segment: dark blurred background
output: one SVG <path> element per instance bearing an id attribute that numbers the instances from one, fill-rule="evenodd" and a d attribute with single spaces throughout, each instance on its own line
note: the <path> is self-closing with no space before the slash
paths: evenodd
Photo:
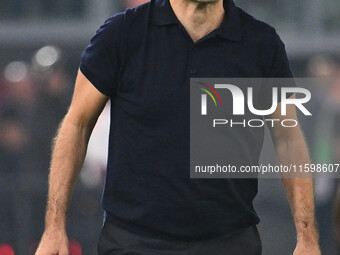
<path id="1" fill-rule="evenodd" d="M 0 0 L 0 255 L 21 254 L 33 254 L 43 230 L 51 142 L 59 123 L 66 112 L 70 101 L 81 53 L 98 27 L 107 18 L 117 12 L 146 1 L 130 0 Z M 340 1 L 336 0 L 271 0 L 234 0 L 237 4 L 258 18 L 274 25 L 285 43 L 295 77 L 311 77 L 324 78 L 340 76 Z M 72 199 L 68 220 L 71 255 L 96 255 L 96 240 L 101 227 L 103 213 L 100 207 L 100 200 L 105 169 L 108 127 L 108 107 L 104 111 L 99 120 L 90 143 L 87 158 Z M 296 235 L 289 207 L 280 180 L 260 180 L 260 190 L 255 206 L 263 221 L 259 225 L 264 247 L 264 255 L 279 254 L 291 254 L 294 248 Z M 313 88 L 312 95 L 315 99 L 313 105 L 313 115 L 327 123 L 321 126 L 314 123 L 302 123 L 312 156 L 319 162 L 339 162 L 340 156 L 340 94 L 339 83 L 333 83 L 328 86 Z M 338 183 L 333 179 L 317 179 L 316 186 L 317 215 L 323 254 L 332 255 L 338 254 L 334 218 L 334 209 Z M 267 141 L 264 151 L 271 153 L 270 141 Z"/>

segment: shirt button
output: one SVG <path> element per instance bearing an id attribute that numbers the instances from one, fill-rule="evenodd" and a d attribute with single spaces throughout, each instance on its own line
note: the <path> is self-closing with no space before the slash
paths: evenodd
<path id="1" fill-rule="evenodd" d="M 192 75 L 197 74 L 197 69 L 190 69 L 190 74 Z"/>

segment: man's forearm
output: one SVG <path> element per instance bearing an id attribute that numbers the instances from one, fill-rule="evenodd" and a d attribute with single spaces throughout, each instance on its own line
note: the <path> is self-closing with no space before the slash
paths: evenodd
<path id="1" fill-rule="evenodd" d="M 318 234 L 317 227 L 315 219 L 314 206 L 313 183 L 312 179 L 302 178 L 286 178 L 288 179 L 283 179 L 283 181 L 292 210 L 296 228 L 297 232 L 297 241 L 305 243 L 318 243 Z"/>
<path id="2" fill-rule="evenodd" d="M 61 125 L 56 138 L 53 151 L 50 170 L 48 200 L 46 216 L 45 230 L 56 230 L 65 229 L 66 225 L 66 214 L 71 194 L 76 178 L 79 173 L 85 158 L 88 141 L 90 134 L 89 128 L 76 123 L 66 116 Z"/>
<path id="3" fill-rule="evenodd" d="M 309 242 L 313 243 L 318 242 L 318 233 L 315 219 L 314 204 L 314 197 L 313 182 L 312 178 L 293 178 L 290 175 L 290 178 L 282 178 L 283 183 L 286 190 L 287 194 L 294 218 L 297 234 L 298 242 Z M 310 160 L 307 147 L 300 129 L 295 136 L 279 140 L 276 145 L 276 150 L 279 163 L 285 165 L 300 165 L 309 164 Z"/>

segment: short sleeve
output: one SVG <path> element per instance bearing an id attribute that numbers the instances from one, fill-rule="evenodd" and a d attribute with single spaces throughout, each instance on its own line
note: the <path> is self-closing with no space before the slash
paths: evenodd
<path id="1" fill-rule="evenodd" d="M 290 66 L 285 47 L 284 43 L 282 41 L 279 36 L 275 32 L 274 39 L 274 51 L 270 73 L 270 78 L 293 78 L 292 72 Z"/>
<path id="2" fill-rule="evenodd" d="M 117 85 L 117 76 L 120 60 L 120 47 L 123 22 L 123 14 L 119 13 L 108 19 L 97 31 L 90 41 L 90 43 L 83 52 L 81 57 L 80 70 L 93 85 L 102 93 L 108 96 L 111 96 L 115 93 Z"/>
<path id="3" fill-rule="evenodd" d="M 270 62 L 269 69 L 267 72 L 269 75 L 264 78 L 266 78 L 262 85 L 262 90 L 260 98 L 261 105 L 263 109 L 267 109 L 272 106 L 272 101 L 273 87 L 278 87 L 278 102 L 281 102 L 281 87 L 296 87 L 293 77 L 286 51 L 285 46 L 278 34 L 274 30 L 273 40 L 272 38 L 271 47 L 270 56 Z M 289 97 L 293 95 L 293 93 L 290 93 L 286 96 Z"/>

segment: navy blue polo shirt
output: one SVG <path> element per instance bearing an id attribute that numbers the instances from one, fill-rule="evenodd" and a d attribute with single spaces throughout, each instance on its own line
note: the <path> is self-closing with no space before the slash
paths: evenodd
<path id="1" fill-rule="evenodd" d="M 109 156 L 102 205 L 107 215 L 107 220 L 142 235 L 171 239 L 191 240 L 208 238 L 229 233 L 233 231 L 260 222 L 252 203 L 258 188 L 257 179 L 189 179 L 190 158 L 189 105 L 189 77 L 292 77 L 284 46 L 275 30 L 267 24 L 257 20 L 239 8 L 230 0 L 224 0 L 225 16 L 220 27 L 195 43 L 190 37 L 176 17 L 168 0 L 152 0 L 151 2 L 115 15 L 107 20 L 99 29 L 82 55 L 80 70 L 100 92 L 111 98 L 111 121 L 109 143 Z M 250 152 L 239 149 L 239 156 Z"/>

